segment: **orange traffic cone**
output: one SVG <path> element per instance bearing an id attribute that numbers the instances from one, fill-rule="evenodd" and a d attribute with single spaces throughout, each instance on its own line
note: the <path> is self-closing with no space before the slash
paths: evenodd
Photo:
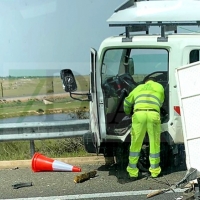
<path id="1" fill-rule="evenodd" d="M 54 160 L 50 158 L 46 157 L 43 155 L 39 153 L 35 153 L 33 156 L 32 161 L 32 169 L 34 172 L 51 171 L 62 171 L 81 172 L 81 168 L 64 163 L 60 161 Z"/>

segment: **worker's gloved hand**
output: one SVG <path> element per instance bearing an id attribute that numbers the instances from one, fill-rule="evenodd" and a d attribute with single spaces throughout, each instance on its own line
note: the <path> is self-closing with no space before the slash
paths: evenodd
<path id="1" fill-rule="evenodd" d="M 124 121 L 131 119 L 133 117 L 131 115 L 127 115 L 121 120 Z"/>

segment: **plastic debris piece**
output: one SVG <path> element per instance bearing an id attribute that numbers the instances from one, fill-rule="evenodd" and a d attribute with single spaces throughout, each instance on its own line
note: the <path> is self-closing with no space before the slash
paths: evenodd
<path id="1" fill-rule="evenodd" d="M 18 189 L 24 187 L 28 187 L 33 186 L 32 182 L 27 182 L 29 183 L 19 183 L 12 185 L 13 189 Z"/>

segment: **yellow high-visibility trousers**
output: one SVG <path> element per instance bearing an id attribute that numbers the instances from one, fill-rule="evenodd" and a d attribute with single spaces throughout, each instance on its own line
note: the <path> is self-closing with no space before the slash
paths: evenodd
<path id="1" fill-rule="evenodd" d="M 137 177 L 139 171 L 137 167 L 138 160 L 139 158 L 142 145 L 146 132 L 148 133 L 150 146 L 150 152 L 149 156 L 150 166 L 149 170 L 151 174 L 152 177 L 156 177 L 160 174 L 161 170 L 160 165 L 159 167 L 160 159 L 160 144 L 161 126 L 160 115 L 158 112 L 152 111 L 138 111 L 133 114 L 132 119 L 131 141 L 129 159 L 129 164 L 127 167 L 127 172 L 129 173 L 130 177 Z"/>

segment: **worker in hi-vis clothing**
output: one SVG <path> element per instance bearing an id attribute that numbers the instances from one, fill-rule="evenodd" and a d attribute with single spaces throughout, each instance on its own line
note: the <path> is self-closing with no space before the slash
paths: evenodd
<path id="1" fill-rule="evenodd" d="M 137 166 L 138 161 L 143 141 L 146 133 L 148 133 L 150 145 L 150 156 L 149 154 L 150 165 L 149 172 L 151 173 L 151 177 L 155 178 L 161 173 L 161 169 L 159 165 L 160 161 L 160 144 L 161 126 L 160 113 L 160 109 L 164 101 L 164 89 L 162 85 L 155 81 L 155 79 L 151 77 L 147 78 L 143 84 L 139 85 L 125 98 L 124 103 L 124 112 L 128 115 L 133 112 L 132 119 L 131 141 L 129 157 L 129 163 L 127 167 L 128 177 L 131 180 L 137 180 L 139 175 L 139 170 Z"/>

